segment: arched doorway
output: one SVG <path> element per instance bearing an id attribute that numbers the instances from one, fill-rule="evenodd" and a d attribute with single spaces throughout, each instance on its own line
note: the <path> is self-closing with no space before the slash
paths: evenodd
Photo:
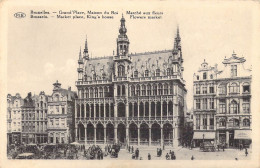
<path id="1" fill-rule="evenodd" d="M 109 144 L 113 144 L 114 138 L 114 128 L 113 124 L 109 123 L 108 123 L 106 127 L 106 135 L 107 143 Z"/>
<path id="2" fill-rule="evenodd" d="M 163 133 L 164 145 L 169 146 L 173 145 L 172 144 L 173 138 L 173 128 L 171 124 L 167 123 L 163 125 Z"/>
<path id="3" fill-rule="evenodd" d="M 149 127 L 146 123 L 142 123 L 140 126 L 140 137 L 141 145 L 148 145 L 149 143 Z"/>
<path id="4" fill-rule="evenodd" d="M 94 125 L 90 123 L 88 123 L 87 126 L 87 140 L 90 142 L 94 142 Z"/>
<path id="5" fill-rule="evenodd" d="M 157 145 L 161 144 L 160 143 L 161 137 L 161 129 L 159 124 L 158 123 L 154 123 L 151 128 L 152 130 L 151 129 L 151 134 L 152 144 Z"/>
<path id="6" fill-rule="evenodd" d="M 99 143 L 104 143 L 104 126 L 100 123 L 98 123 L 96 127 L 96 142 Z"/>
<path id="7" fill-rule="evenodd" d="M 118 117 L 125 117 L 125 110 L 126 112 L 125 108 L 125 104 L 121 102 L 119 103 L 118 104 Z"/>
<path id="8" fill-rule="evenodd" d="M 124 124 L 120 123 L 118 126 L 117 134 L 119 135 L 117 135 L 118 141 L 118 142 L 123 143 L 125 143 L 126 135 L 126 128 Z"/>
<path id="9" fill-rule="evenodd" d="M 78 125 L 78 140 L 80 141 L 84 141 L 85 139 L 85 130 L 84 125 L 80 122 Z"/>
<path id="10" fill-rule="evenodd" d="M 138 128 L 136 124 L 135 123 L 131 123 L 129 126 L 129 138 L 130 144 L 135 145 L 137 144 L 138 140 L 137 141 L 138 135 Z"/>

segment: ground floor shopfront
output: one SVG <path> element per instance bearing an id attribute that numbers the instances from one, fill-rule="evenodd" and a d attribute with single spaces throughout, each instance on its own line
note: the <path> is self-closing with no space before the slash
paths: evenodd
<path id="1" fill-rule="evenodd" d="M 129 124 L 122 123 L 116 124 L 111 122 L 107 123 L 101 123 L 93 124 L 89 121 L 87 125 L 80 122 L 76 125 L 75 133 L 76 131 L 76 141 L 81 143 L 92 144 L 108 144 L 117 143 L 133 145 L 159 146 L 178 146 L 179 142 L 180 132 L 178 127 L 173 127 L 173 124 L 167 123 L 163 124 L 155 123 L 151 124 L 143 123 L 138 124 L 133 122 Z"/>
<path id="2" fill-rule="evenodd" d="M 216 135 L 215 131 L 194 131 L 193 138 L 193 147 L 200 147 L 200 145 L 204 142 L 209 142 L 213 144 L 215 143 L 216 136 L 214 135 Z"/>
<path id="3" fill-rule="evenodd" d="M 216 132 L 217 138 L 217 142 L 221 144 L 226 144 L 227 147 L 231 147 L 238 148 L 242 145 L 244 147 L 249 147 L 249 144 L 250 146 L 252 142 L 251 135 L 251 130 L 217 130 L 217 134 Z"/>
<path id="4" fill-rule="evenodd" d="M 47 143 L 48 135 L 47 133 L 22 133 L 21 136 L 22 143 L 28 144 L 33 143 L 37 144 L 42 143 Z"/>
<path id="5" fill-rule="evenodd" d="M 71 138 L 68 136 L 68 132 L 67 129 L 64 129 L 60 130 L 48 130 L 48 143 L 52 143 L 56 144 L 61 143 L 67 143 L 71 142 Z"/>

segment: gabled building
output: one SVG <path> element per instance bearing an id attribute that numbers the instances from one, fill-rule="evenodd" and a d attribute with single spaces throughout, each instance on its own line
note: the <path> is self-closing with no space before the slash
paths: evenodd
<path id="1" fill-rule="evenodd" d="M 67 143 L 71 142 L 75 140 L 74 137 L 75 137 L 74 132 L 74 126 L 75 124 L 73 118 L 74 118 L 74 114 L 75 98 L 77 98 L 76 92 L 71 91 L 71 88 L 65 89 L 61 88 L 61 84 L 57 81 L 57 82 L 53 84 L 54 86 L 52 95 L 48 97 L 48 124 L 47 128 L 48 134 L 48 142 L 51 143 Z"/>
<path id="2" fill-rule="evenodd" d="M 21 118 L 22 111 L 21 107 L 23 106 L 23 100 L 18 92 L 15 96 L 13 96 L 10 94 L 7 95 L 7 140 L 8 144 L 20 144 L 21 142 L 22 120 L 22 116 Z"/>
<path id="3" fill-rule="evenodd" d="M 251 144 L 251 111 L 250 107 L 251 101 L 251 78 L 252 80 L 251 70 L 244 67 L 245 59 L 242 57 L 238 57 L 234 52 L 230 58 L 225 58 L 223 62 L 224 66 L 224 70 L 219 71 L 216 66 L 210 68 L 206 62 L 202 63 L 198 73 L 194 74 L 194 124 L 194 141 L 197 146 L 203 141 L 209 140 L 219 144 L 225 144 L 231 147 L 237 147 L 242 144 L 243 145 Z"/>

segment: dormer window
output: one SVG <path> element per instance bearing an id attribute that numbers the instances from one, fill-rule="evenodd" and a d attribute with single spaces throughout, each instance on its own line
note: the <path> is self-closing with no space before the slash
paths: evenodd
<path id="1" fill-rule="evenodd" d="M 147 70 L 145 70 L 145 77 L 148 77 L 149 75 L 149 71 Z"/>
<path id="2" fill-rule="evenodd" d="M 211 73 L 210 78 L 211 79 L 213 79 L 213 75 Z"/>
<path id="3" fill-rule="evenodd" d="M 138 71 L 136 71 L 138 70 L 134 71 L 134 78 L 138 78 Z"/>
<path id="4" fill-rule="evenodd" d="M 93 76 L 93 80 L 96 80 L 96 74 L 94 72 Z"/>
<path id="5" fill-rule="evenodd" d="M 160 69 L 156 69 L 156 76 L 160 76 Z"/>
<path id="6" fill-rule="evenodd" d="M 237 75 L 237 65 L 231 65 L 231 75 L 232 77 L 236 77 Z"/>
<path id="7" fill-rule="evenodd" d="M 203 78 L 204 80 L 207 79 L 207 73 L 205 71 L 203 74 Z"/>

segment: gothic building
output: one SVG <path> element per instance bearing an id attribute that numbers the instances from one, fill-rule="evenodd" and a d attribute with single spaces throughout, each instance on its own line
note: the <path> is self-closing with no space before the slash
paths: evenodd
<path id="1" fill-rule="evenodd" d="M 251 103 L 251 78 L 252 80 L 251 70 L 244 67 L 245 59 L 242 57 L 238 57 L 234 52 L 230 58 L 225 58 L 223 62 L 224 68 L 221 72 L 217 69 L 217 65 L 213 67 L 209 66 L 205 61 L 201 64 L 201 68 L 199 70 L 194 76 L 194 139 L 197 145 L 204 140 L 213 141 L 219 144 L 225 144 L 231 147 L 238 147 L 240 144 L 247 145 L 251 144 L 251 124 L 252 118 L 250 105 Z"/>
<path id="2" fill-rule="evenodd" d="M 82 143 L 90 144 L 119 143 L 134 145 L 162 145 L 177 146 L 181 142 L 184 119 L 184 113 L 186 101 L 186 95 L 185 82 L 183 78 L 183 61 L 181 47 L 181 40 L 178 28 L 174 42 L 174 48 L 170 50 L 130 54 L 129 51 L 130 41 L 127 35 L 127 30 L 125 24 L 125 19 L 123 16 L 120 21 L 121 23 L 117 40 L 117 50 L 115 55 L 101 58 L 90 58 L 88 52 L 88 45 L 86 39 L 83 55 L 80 50 L 78 62 L 78 79 L 75 84 L 78 90 L 78 97 L 75 104 L 75 124 L 76 140 Z"/>

